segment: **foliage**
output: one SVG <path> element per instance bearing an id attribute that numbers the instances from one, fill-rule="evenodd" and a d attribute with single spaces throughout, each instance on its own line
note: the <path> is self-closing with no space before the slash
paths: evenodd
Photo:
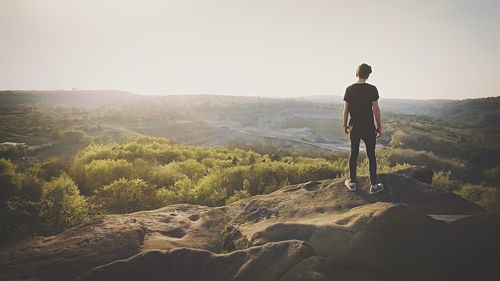
<path id="1" fill-rule="evenodd" d="M 457 180 L 451 179 L 449 175 L 443 171 L 439 171 L 434 174 L 432 182 L 433 186 L 441 190 L 454 193 L 468 200 L 477 204 L 487 210 L 494 211 L 500 210 L 500 193 L 498 189 L 491 187 L 478 185 L 474 185 L 469 183 L 463 183 Z"/>
<path id="2" fill-rule="evenodd" d="M 147 210 L 157 208 L 161 206 L 161 202 L 158 197 L 156 188 L 140 179 L 133 179 L 129 180 L 121 177 L 120 179 L 116 180 L 102 189 L 100 189 L 94 197 L 97 204 L 99 204 L 103 211 L 110 213 L 129 213 L 141 210 Z"/>
<path id="3" fill-rule="evenodd" d="M 440 157 L 436 156 L 433 152 L 423 151 L 419 151 L 411 149 L 394 148 L 390 150 L 390 154 L 389 158 L 391 163 L 407 163 L 413 165 L 424 165 L 434 170 L 440 171 L 441 170 L 450 170 L 453 174 L 462 175 L 466 170 L 466 165 L 464 162 L 457 159 L 448 159 L 444 157 Z"/>
<path id="4" fill-rule="evenodd" d="M 0 245 L 2 245 L 31 237 L 33 235 L 40 233 L 39 212 L 39 203 L 32 201 L 16 197 L 14 197 L 7 201 L 0 210 L 0 221 L 2 222 L 0 225 Z"/>
<path id="5" fill-rule="evenodd" d="M 239 200 L 246 198 L 251 197 L 251 195 L 247 190 L 243 189 L 234 193 L 233 195 L 226 199 L 226 204 L 230 204 Z"/>
<path id="6" fill-rule="evenodd" d="M 202 148 L 179 145 L 164 139 L 146 137 L 119 144 L 92 144 L 78 153 L 71 169 L 71 174 L 84 193 L 98 198 L 97 193 L 112 182 L 121 178 L 128 179 L 137 178 L 143 180 L 145 184 L 158 186 L 158 191 L 156 195 L 163 204 L 184 203 L 190 203 L 217 206 L 225 204 L 226 200 L 241 190 L 245 190 L 248 194 L 254 195 L 272 192 L 284 184 L 337 177 L 346 171 L 347 162 L 343 158 L 332 161 L 320 158 L 312 158 L 300 156 L 287 156 L 282 159 L 275 155 L 261 155 L 255 152 L 234 148 Z M 246 193 L 240 192 L 238 197 Z"/>
<path id="7" fill-rule="evenodd" d="M 61 173 L 66 172 L 69 170 L 70 164 L 64 159 L 57 157 L 51 157 L 46 159 L 45 159 L 41 165 L 40 169 L 39 174 L 40 177 L 46 180 L 50 180 L 52 177 L 56 177 L 60 175 Z"/>
<path id="8" fill-rule="evenodd" d="M 100 159 L 98 160 L 93 160 L 87 165 L 84 166 L 85 174 L 88 190 L 84 190 L 86 194 L 91 194 L 103 186 L 112 182 L 117 179 L 125 177 L 129 178 L 132 173 L 132 164 L 123 159 L 114 160 L 112 159 Z"/>
<path id="9" fill-rule="evenodd" d="M 391 157 L 393 156 L 394 150 L 389 148 L 383 148 L 381 149 L 377 149 L 375 153 L 376 154 L 377 170 L 378 173 L 389 173 L 389 172 L 409 167 L 411 165 L 404 162 L 400 163 L 391 161 Z M 358 167 L 357 174 L 367 176 L 369 175 L 369 162 L 366 156 Z"/>
<path id="10" fill-rule="evenodd" d="M 488 210 L 500 210 L 500 206 L 498 201 L 499 191 L 495 188 L 483 186 L 469 184 L 465 184 L 458 192 L 459 195 L 468 200 L 475 203 Z"/>
<path id="11" fill-rule="evenodd" d="M 450 179 L 450 176 L 446 173 L 442 171 L 437 171 L 439 172 L 434 173 L 432 180 L 432 184 L 437 188 L 444 191 L 451 192 L 458 192 L 462 186 L 460 182 L 455 180 Z"/>
<path id="12" fill-rule="evenodd" d="M 80 195 L 79 191 L 76 185 L 73 181 L 67 174 L 63 173 L 62 175 L 44 184 L 42 189 L 42 193 L 40 201 L 40 210 L 39 212 L 44 234 L 53 234 L 58 233 L 69 227 L 77 225 L 87 221 L 89 219 L 88 214 L 88 207 L 84 197 Z"/>
<path id="13" fill-rule="evenodd" d="M 0 207 L 11 197 L 18 191 L 19 187 L 19 179 L 18 175 L 15 170 L 15 165 L 11 161 L 6 159 L 0 158 Z"/>
<path id="14" fill-rule="evenodd" d="M 66 141 L 73 142 L 90 143 L 92 139 L 92 137 L 88 136 L 84 131 L 78 130 L 66 130 L 61 133 L 61 138 L 65 140 Z"/>
<path id="15" fill-rule="evenodd" d="M 486 170 L 484 173 L 487 182 L 500 186 L 500 165 L 496 166 L 496 167 Z"/>

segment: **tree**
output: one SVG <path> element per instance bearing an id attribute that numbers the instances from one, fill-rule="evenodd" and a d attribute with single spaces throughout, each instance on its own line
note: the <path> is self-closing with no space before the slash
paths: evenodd
<path id="1" fill-rule="evenodd" d="M 59 177 L 54 178 L 43 185 L 40 203 L 40 214 L 41 224 L 45 234 L 53 234 L 58 233 L 69 227 L 77 225 L 87 221 L 89 218 L 88 206 L 83 196 L 80 195 L 79 190 L 71 178 L 66 173 L 62 173 Z"/>

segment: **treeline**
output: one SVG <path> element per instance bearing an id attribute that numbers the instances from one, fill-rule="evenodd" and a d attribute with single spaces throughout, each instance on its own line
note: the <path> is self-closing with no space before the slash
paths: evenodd
<path id="1" fill-rule="evenodd" d="M 187 203 L 220 206 L 242 197 L 272 192 L 284 185 L 314 180 L 338 177 L 346 171 L 347 161 L 343 159 L 331 161 L 320 158 L 311 158 L 300 156 L 293 156 L 274 158 L 267 154 L 261 154 L 236 148 L 203 148 L 180 145 L 164 139 L 146 137 L 123 144 L 91 145 L 77 154 L 69 173 L 81 189 L 83 194 L 89 196 L 95 204 L 110 206 L 110 200 L 117 196 L 117 192 L 129 193 L 124 182 L 134 182 L 130 186 L 135 185 L 146 186 L 150 195 L 156 198 L 157 205 L 179 203 Z M 112 211 L 120 209 L 115 206 Z"/>

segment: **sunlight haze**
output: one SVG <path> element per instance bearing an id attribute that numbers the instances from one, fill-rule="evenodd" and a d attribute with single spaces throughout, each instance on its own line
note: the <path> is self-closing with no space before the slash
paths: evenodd
<path id="1" fill-rule="evenodd" d="M 374 72 L 368 81 L 378 86 L 381 98 L 428 98 L 457 99 L 500 95 L 500 32 L 500 1 L 292 1 L 186 0 L 144 1 L 106 0 L 67 1 L 59 0 L 34 1 L 22 0 L 12 1 L 0 0 L 0 89 L 115 89 L 150 94 L 204 94 L 278 96 L 343 95 L 346 86 L 355 81 L 355 67 L 363 61 L 371 65 Z"/>

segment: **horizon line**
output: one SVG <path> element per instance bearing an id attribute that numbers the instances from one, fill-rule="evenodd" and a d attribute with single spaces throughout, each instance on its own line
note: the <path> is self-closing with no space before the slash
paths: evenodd
<path id="1" fill-rule="evenodd" d="M 320 93 L 308 95 L 299 94 L 297 95 L 287 95 L 265 94 L 257 95 L 259 94 L 231 93 L 210 93 L 202 92 L 180 93 L 168 93 L 146 92 L 141 92 L 128 90 L 110 89 L 86 89 L 75 88 L 71 89 L 0 89 L 0 92 L 14 91 L 23 92 L 47 92 L 51 91 L 58 92 L 106 92 L 104 91 L 126 93 L 143 96 L 201 96 L 199 95 L 208 96 L 217 96 L 240 97 L 269 98 L 301 98 L 324 97 L 341 97 L 344 96 L 340 94 L 324 93 Z M 471 99 L 476 99 L 496 97 L 500 97 L 500 93 L 499 95 L 486 96 L 468 97 L 443 98 L 423 97 L 395 97 L 391 96 L 387 97 L 381 96 L 380 99 L 392 99 L 415 100 L 453 100 L 457 101 Z"/>

